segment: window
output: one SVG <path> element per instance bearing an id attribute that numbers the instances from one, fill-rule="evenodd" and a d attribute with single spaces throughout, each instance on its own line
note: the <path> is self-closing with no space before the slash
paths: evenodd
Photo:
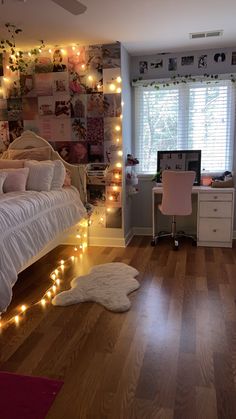
<path id="1" fill-rule="evenodd" d="M 140 173 L 155 173 L 157 165 L 157 150 L 202 149 L 202 171 L 211 172 L 222 172 L 226 170 L 232 170 L 234 134 L 234 90 L 233 83 L 229 80 L 220 80 L 216 82 L 204 81 L 175 85 L 171 84 L 167 87 L 156 89 L 152 87 L 135 87 L 135 152 L 140 161 L 138 168 Z"/>

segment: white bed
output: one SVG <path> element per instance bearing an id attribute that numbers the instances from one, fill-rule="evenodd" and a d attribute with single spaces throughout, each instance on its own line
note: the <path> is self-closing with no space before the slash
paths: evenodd
<path id="1" fill-rule="evenodd" d="M 19 192 L 13 192 L 0 195 L 0 313 L 6 310 L 12 298 L 12 288 L 17 279 L 17 274 L 32 263 L 37 260 L 60 243 L 65 241 L 64 239 L 70 228 L 76 225 L 81 219 L 86 217 L 86 211 L 82 201 L 85 199 L 85 193 L 84 172 L 82 167 L 71 165 L 63 161 L 57 153 L 52 149 L 51 156 L 51 160 L 60 159 L 64 164 L 72 172 L 72 182 L 75 186 L 68 187 L 48 192 L 37 192 L 33 191 Z M 13 149 L 20 149 L 31 148 L 49 145 L 46 141 L 30 132 L 25 132 L 20 138 L 15 140 L 9 147 Z"/>

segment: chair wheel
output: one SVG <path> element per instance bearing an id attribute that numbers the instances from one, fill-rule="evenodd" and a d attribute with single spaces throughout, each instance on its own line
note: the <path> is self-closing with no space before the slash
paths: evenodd
<path id="1" fill-rule="evenodd" d="M 173 242 L 173 250 L 178 250 L 179 248 L 179 244 L 178 240 L 175 239 Z"/>
<path id="2" fill-rule="evenodd" d="M 152 247 L 156 246 L 157 242 L 157 239 L 152 239 L 151 241 L 151 245 Z"/>
<path id="3" fill-rule="evenodd" d="M 192 246 L 195 247 L 197 247 L 197 241 L 195 240 L 192 241 Z"/>

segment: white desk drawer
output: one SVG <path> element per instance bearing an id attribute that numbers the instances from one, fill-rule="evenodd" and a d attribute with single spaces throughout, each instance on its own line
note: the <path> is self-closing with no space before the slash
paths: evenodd
<path id="1" fill-rule="evenodd" d="M 230 218 L 232 215 L 232 202 L 213 202 L 201 201 L 199 207 L 199 213 L 200 217 L 216 217 L 214 218 L 221 217 Z"/>
<path id="2" fill-rule="evenodd" d="M 216 193 L 218 192 L 202 193 L 200 191 L 199 196 L 199 200 L 202 201 L 232 201 L 233 199 L 233 194 L 231 193 Z"/>
<path id="3" fill-rule="evenodd" d="M 213 241 L 227 242 L 231 240 L 231 225 L 232 221 L 229 217 L 229 219 L 214 218 L 200 218 L 199 225 L 199 229 L 198 240 L 201 241 L 210 241 L 215 242 Z"/>

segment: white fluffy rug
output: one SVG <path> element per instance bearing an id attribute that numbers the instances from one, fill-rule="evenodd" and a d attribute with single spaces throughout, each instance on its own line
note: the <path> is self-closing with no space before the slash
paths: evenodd
<path id="1" fill-rule="evenodd" d="M 127 296 L 131 292 L 139 288 L 140 284 L 134 277 L 138 275 L 139 272 L 134 268 L 123 263 L 116 262 L 93 266 L 88 275 L 81 276 L 72 280 L 71 285 L 71 289 L 63 292 L 55 296 L 52 301 L 52 305 L 65 306 L 87 301 L 100 303 L 102 305 L 107 309 L 116 312 L 122 312 L 126 311 L 130 308 L 131 303 Z"/>

